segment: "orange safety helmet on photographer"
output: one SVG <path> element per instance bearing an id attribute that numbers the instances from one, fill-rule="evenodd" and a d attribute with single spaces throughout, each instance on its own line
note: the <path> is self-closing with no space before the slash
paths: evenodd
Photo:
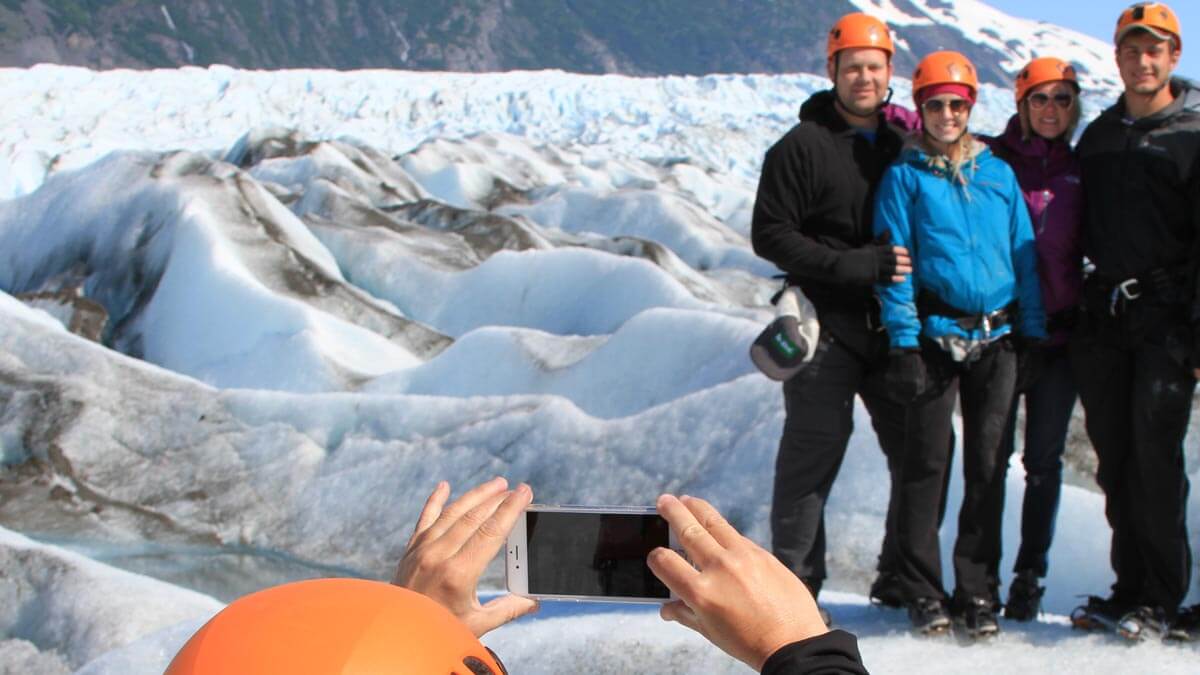
<path id="1" fill-rule="evenodd" d="M 962 54 L 954 51 L 938 51 L 928 55 L 921 60 L 914 72 L 912 81 L 913 98 L 920 104 L 920 93 L 927 88 L 942 85 L 959 85 L 969 90 L 969 100 L 974 104 L 978 90 L 978 78 L 976 69 L 970 60 Z"/>
<path id="2" fill-rule="evenodd" d="M 1080 91 L 1080 86 L 1078 82 L 1076 70 L 1070 63 L 1055 57 L 1042 57 L 1033 60 L 1022 69 L 1016 78 L 1015 87 L 1015 100 L 1019 104 L 1031 90 L 1045 83 L 1061 81 L 1071 84 L 1078 95 Z"/>
<path id="3" fill-rule="evenodd" d="M 478 641 L 474 634 L 445 608 L 425 595 L 383 582 L 349 579 L 318 579 L 280 585 L 239 598 L 216 615 L 186 642 L 163 675 L 225 675 L 241 673 L 287 673 L 291 675 L 364 675 L 380 673 L 419 673 L 423 675 L 504 675 L 504 669 L 492 653 Z"/>
<path id="4" fill-rule="evenodd" d="M 827 58 L 831 59 L 841 50 L 852 48 L 876 48 L 887 52 L 890 58 L 896 52 L 887 26 L 880 20 L 867 14 L 859 12 L 845 15 L 838 20 L 829 31 L 827 45 Z"/>
<path id="5" fill-rule="evenodd" d="M 1173 10 L 1165 4 L 1156 2 L 1139 2 L 1126 9 L 1119 17 L 1114 35 L 1114 44 L 1119 45 L 1125 35 L 1134 30 L 1143 30 L 1150 33 L 1160 40 L 1174 40 L 1176 50 L 1182 50 L 1182 36 L 1180 24 L 1177 16 Z"/>

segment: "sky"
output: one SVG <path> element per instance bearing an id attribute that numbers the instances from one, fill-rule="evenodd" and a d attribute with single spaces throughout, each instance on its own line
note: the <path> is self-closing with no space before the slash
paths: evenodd
<path id="1" fill-rule="evenodd" d="M 1076 1 L 1062 2 L 1039 0 L 984 0 L 994 7 L 1014 16 L 1047 21 L 1111 42 L 1117 19 L 1123 10 L 1132 4 L 1131 0 L 1090 0 L 1085 3 Z M 1176 12 L 1182 26 L 1184 47 L 1178 73 L 1196 79 L 1200 79 L 1200 3 L 1195 0 L 1176 0 L 1167 4 Z"/>

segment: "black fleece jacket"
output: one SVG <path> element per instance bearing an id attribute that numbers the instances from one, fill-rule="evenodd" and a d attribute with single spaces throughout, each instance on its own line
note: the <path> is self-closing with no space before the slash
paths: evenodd
<path id="1" fill-rule="evenodd" d="M 1088 126 L 1078 145 L 1086 207 L 1083 234 L 1084 253 L 1096 266 L 1096 274 L 1112 283 L 1142 275 L 1156 268 L 1179 269 L 1195 262 L 1200 224 L 1200 91 L 1187 81 L 1178 79 L 1170 82 L 1176 100 L 1157 114 L 1136 120 L 1127 119 L 1123 97 Z"/>
<path id="2" fill-rule="evenodd" d="M 828 323 L 826 314 L 833 312 L 851 313 L 861 320 L 864 309 L 873 305 L 873 285 L 878 279 L 848 274 L 847 255 L 873 255 L 864 250 L 873 240 L 872 224 L 875 192 L 885 169 L 899 156 L 903 143 L 901 135 L 886 122 L 881 113 L 874 143 L 845 122 L 836 109 L 832 90 L 815 93 L 800 109 L 800 122 L 766 152 L 753 213 L 751 236 L 754 252 L 786 272 L 791 282 L 799 285 L 816 307 L 823 326 Z"/>
<path id="3" fill-rule="evenodd" d="M 762 675 L 869 675 L 862 663 L 856 639 L 853 635 L 844 631 L 834 630 L 823 635 L 787 645 L 775 652 L 767 661 L 761 671 Z"/>

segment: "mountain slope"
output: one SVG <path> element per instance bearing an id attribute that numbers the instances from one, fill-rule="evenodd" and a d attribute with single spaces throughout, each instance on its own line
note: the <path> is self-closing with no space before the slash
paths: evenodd
<path id="1" fill-rule="evenodd" d="M 104 68 L 225 64 L 250 69 L 313 67 L 470 71 L 563 69 L 571 72 L 652 75 L 727 72 L 824 72 L 826 30 L 838 16 L 858 8 L 888 19 L 899 37 L 898 73 L 908 74 L 921 54 L 939 48 L 960 49 L 976 60 L 985 81 L 1005 86 L 1027 56 L 1063 47 L 1090 77 L 1115 81 L 1109 55 L 1101 42 L 1051 25 L 1013 19 L 976 0 L 701 0 L 690 3 L 637 0 L 434 0 L 419 2 L 304 0 L 244 0 L 234 3 L 205 0 L 166 0 L 160 4 L 121 0 L 3 0 L 0 4 L 0 65 L 25 66 L 45 62 Z"/>

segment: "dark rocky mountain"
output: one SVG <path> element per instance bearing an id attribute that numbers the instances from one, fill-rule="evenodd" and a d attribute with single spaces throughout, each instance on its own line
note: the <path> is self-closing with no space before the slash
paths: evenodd
<path id="1" fill-rule="evenodd" d="M 22 67 L 44 62 L 102 68 L 148 68 L 219 64 L 250 69 L 311 68 L 393 68 L 415 70 L 485 71 L 552 68 L 585 73 L 619 73 L 635 75 L 698 74 L 717 72 L 823 72 L 825 31 L 835 18 L 857 8 L 848 0 L 340 0 L 160 0 L 0 0 L 0 65 Z M 902 1 L 896 6 L 934 17 L 898 29 L 904 42 L 897 58 L 898 73 L 908 74 L 915 62 L 912 55 L 938 48 L 959 48 L 976 60 L 986 81 L 1003 84 L 1009 77 L 1001 63 L 1012 56 L 964 33 L 950 21 L 956 3 L 939 0 Z"/>

